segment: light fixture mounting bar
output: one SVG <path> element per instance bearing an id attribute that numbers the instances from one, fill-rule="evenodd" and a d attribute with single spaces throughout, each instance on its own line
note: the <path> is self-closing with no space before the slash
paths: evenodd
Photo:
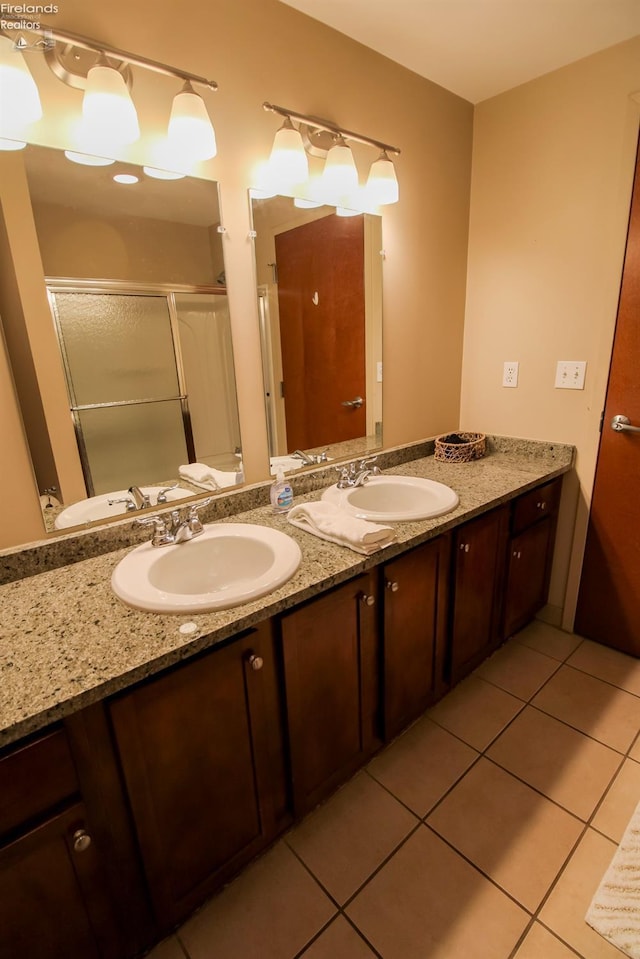
<path id="1" fill-rule="evenodd" d="M 136 54 L 113 47 L 82 35 L 57 29 L 41 23 L 38 28 L 29 28 L 29 32 L 34 32 L 57 41 L 65 42 L 82 49 L 88 50 L 130 64 L 142 67 L 151 71 L 201 85 L 213 91 L 217 91 L 218 85 L 215 81 Z M 20 22 L 18 18 L 2 14 L 4 19 Z"/>
<path id="2" fill-rule="evenodd" d="M 375 147 L 383 151 L 396 155 L 400 155 L 401 149 L 363 135 L 352 132 L 340 127 L 333 123 L 324 119 L 309 115 L 305 115 L 265 101 L 262 106 L 266 111 L 275 113 L 306 125 L 335 135 L 339 135 L 351 140 Z"/>

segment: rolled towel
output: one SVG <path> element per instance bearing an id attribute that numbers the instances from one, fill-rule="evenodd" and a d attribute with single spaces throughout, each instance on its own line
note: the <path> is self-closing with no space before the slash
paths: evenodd
<path id="1" fill-rule="evenodd" d="M 304 465 L 301 459 L 295 457 L 283 455 L 284 456 L 275 456 L 270 458 L 270 473 L 275 476 L 279 468 L 281 468 L 286 472 L 299 469 Z"/>
<path id="2" fill-rule="evenodd" d="M 362 554 L 369 555 L 391 544 L 396 538 L 396 532 L 393 527 L 377 524 L 352 516 L 333 504 L 319 501 L 293 506 L 288 515 L 288 521 L 293 525 L 326 540 L 349 548 Z"/>
<path id="3" fill-rule="evenodd" d="M 218 470 L 201 463 L 191 463 L 179 466 L 179 476 L 194 485 L 206 490 L 214 491 L 226 487 L 232 486 L 243 481 L 241 473 Z"/>

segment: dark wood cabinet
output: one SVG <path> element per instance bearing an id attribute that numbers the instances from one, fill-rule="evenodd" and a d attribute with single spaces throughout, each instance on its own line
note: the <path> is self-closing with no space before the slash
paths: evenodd
<path id="1" fill-rule="evenodd" d="M 454 534 L 452 548 L 452 599 L 450 637 L 450 672 L 452 682 L 456 682 L 478 665 L 500 641 L 500 627 L 501 593 L 504 581 L 504 556 L 508 533 L 508 507 L 504 506 L 482 515 L 458 528 Z"/>
<path id="2" fill-rule="evenodd" d="M 516 500 L 513 506 L 511 525 L 512 530 L 508 550 L 502 638 L 506 639 L 527 624 L 545 604 L 548 591 L 562 480 L 558 479 L 528 493 Z"/>
<path id="3" fill-rule="evenodd" d="M 281 617 L 282 656 L 289 739 L 294 813 L 298 815 L 310 809 L 364 762 L 380 744 L 379 689 L 379 648 L 377 622 L 377 602 L 374 573 L 360 576 Z"/>
<path id="4" fill-rule="evenodd" d="M 102 702 L 89 706 L 45 732 L 0 752 L 0 959 L 131 959 L 152 946 L 297 818 L 311 809 L 366 762 L 381 745 L 393 737 L 535 615 L 547 597 L 561 485 L 560 478 L 531 491 L 290 610 Z"/>
<path id="5" fill-rule="evenodd" d="M 163 931 L 177 923 L 272 839 L 277 829 L 277 812 L 284 784 L 278 781 L 283 755 L 270 759 L 280 720 L 269 709 L 277 698 L 268 687 L 275 679 L 270 622 L 224 646 L 206 653 L 122 695 L 111 703 L 110 710 L 127 793 L 158 927 Z"/>
<path id="6" fill-rule="evenodd" d="M 449 537 L 441 536 L 385 564 L 382 570 L 384 692 L 383 697 L 384 732 L 386 741 L 396 735 L 445 691 L 444 674 L 446 649 L 449 547 Z"/>
<path id="7" fill-rule="evenodd" d="M 67 739 L 63 730 L 59 728 L 2 753 L 0 760 L 0 959 L 120 959 L 123 947 L 118 918 L 110 894 L 105 866 L 110 850 L 96 838 L 87 809 L 79 799 L 79 782 Z"/>

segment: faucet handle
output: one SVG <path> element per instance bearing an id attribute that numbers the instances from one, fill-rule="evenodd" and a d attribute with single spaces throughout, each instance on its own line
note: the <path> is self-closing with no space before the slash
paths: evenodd
<path id="1" fill-rule="evenodd" d="M 358 464 L 358 470 L 362 470 L 367 468 L 375 464 L 378 458 L 377 454 L 370 457 L 366 457 L 361 459 Z"/>
<path id="2" fill-rule="evenodd" d="M 174 535 L 170 525 L 166 516 L 156 515 L 149 517 L 140 517 L 135 520 L 136 525 L 145 526 L 154 526 L 154 531 L 152 542 L 152 546 L 160 546 L 174 542 Z"/>
<path id="3" fill-rule="evenodd" d="M 126 511 L 136 511 L 137 507 L 135 503 L 132 498 L 127 496 L 122 498 L 112 499 L 107 500 L 108 505 L 114 505 L 122 503 L 126 503 Z"/>
<path id="4" fill-rule="evenodd" d="M 203 531 L 203 525 L 198 515 L 199 512 L 209 506 L 213 501 L 213 497 L 209 497 L 204 500 L 194 503 L 189 507 L 187 521 L 192 533 L 196 534 Z"/>
<path id="5" fill-rule="evenodd" d="M 156 505 L 163 505 L 167 503 L 167 498 L 166 494 L 170 491 L 175 490 L 179 484 L 178 480 L 172 484 L 168 486 L 161 489 L 158 493 L 156 501 Z"/>

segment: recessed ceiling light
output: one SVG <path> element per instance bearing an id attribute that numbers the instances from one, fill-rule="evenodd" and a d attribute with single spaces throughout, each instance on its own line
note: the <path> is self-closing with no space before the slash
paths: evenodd
<path id="1" fill-rule="evenodd" d="M 123 184 L 133 184 L 139 182 L 139 178 L 132 174 L 117 174 L 112 178 L 117 182 Z"/>

